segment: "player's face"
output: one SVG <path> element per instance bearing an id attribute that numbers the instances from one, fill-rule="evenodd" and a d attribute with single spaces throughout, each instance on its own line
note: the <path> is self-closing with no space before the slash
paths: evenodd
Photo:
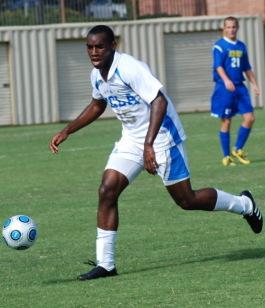
<path id="1" fill-rule="evenodd" d="M 94 67 L 98 69 L 102 69 L 109 68 L 113 58 L 113 54 L 115 50 L 116 46 L 115 42 L 111 42 L 107 39 L 106 35 L 108 35 L 105 33 L 100 33 L 96 34 L 92 34 L 88 35 L 87 40 L 87 51 L 91 61 Z"/>
<path id="2" fill-rule="evenodd" d="M 236 22 L 236 21 L 231 20 L 227 20 L 224 25 L 224 29 L 223 30 L 224 36 L 232 40 L 236 40 L 238 28 L 238 26 Z"/>

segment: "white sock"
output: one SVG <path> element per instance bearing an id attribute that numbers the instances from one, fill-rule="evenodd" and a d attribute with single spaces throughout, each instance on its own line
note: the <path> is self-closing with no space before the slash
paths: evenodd
<path id="1" fill-rule="evenodd" d="M 116 241 L 117 231 L 113 231 L 105 230 L 98 228 L 97 229 L 96 250 L 97 261 L 97 265 L 102 267 L 109 271 L 113 269 L 115 266 L 115 245 Z"/>
<path id="2" fill-rule="evenodd" d="M 216 189 L 217 193 L 217 199 L 214 211 L 227 211 L 243 215 L 250 214 L 252 213 L 253 209 L 253 205 L 251 201 L 248 197 L 244 196 L 236 196 Z"/>

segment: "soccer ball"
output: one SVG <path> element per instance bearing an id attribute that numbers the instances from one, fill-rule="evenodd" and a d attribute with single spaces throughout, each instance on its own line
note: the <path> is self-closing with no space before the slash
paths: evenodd
<path id="1" fill-rule="evenodd" d="M 5 220 L 3 225 L 2 232 L 3 238 L 8 247 L 19 250 L 27 249 L 33 245 L 37 237 L 37 227 L 33 219 L 28 216 L 24 215 L 17 215 L 9 218 Z"/>

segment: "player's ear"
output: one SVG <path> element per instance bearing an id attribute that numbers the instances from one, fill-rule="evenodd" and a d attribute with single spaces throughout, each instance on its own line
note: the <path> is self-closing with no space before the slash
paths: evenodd
<path id="1" fill-rule="evenodd" d="M 117 43 L 115 39 L 112 43 L 112 47 L 111 45 L 112 49 L 116 50 L 117 46 Z"/>

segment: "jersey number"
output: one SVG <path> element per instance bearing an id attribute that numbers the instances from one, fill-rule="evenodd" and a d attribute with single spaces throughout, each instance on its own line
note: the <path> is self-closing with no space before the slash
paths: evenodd
<path id="1" fill-rule="evenodd" d="M 231 60 L 231 67 L 234 68 L 239 68 L 240 66 L 240 58 L 232 57 Z"/>

